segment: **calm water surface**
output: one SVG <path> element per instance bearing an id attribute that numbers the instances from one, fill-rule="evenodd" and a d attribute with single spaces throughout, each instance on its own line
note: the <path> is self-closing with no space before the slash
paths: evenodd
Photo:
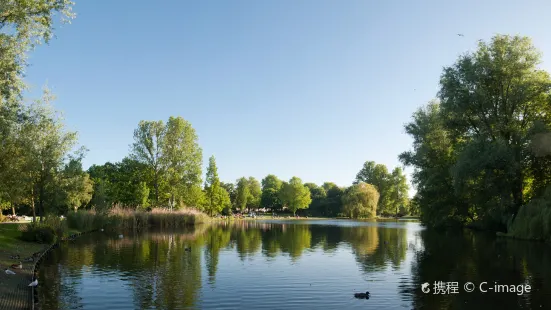
<path id="1" fill-rule="evenodd" d="M 542 243 L 514 241 L 471 232 L 439 233 L 425 230 L 416 222 L 368 222 L 337 220 L 309 221 L 249 221 L 200 227 L 178 232 L 153 232 L 137 234 L 125 234 L 124 238 L 100 232 L 85 236 L 52 252 L 39 271 L 39 298 L 44 309 L 318 309 L 551 309 L 551 249 Z M 530 284 L 531 292 L 520 296 L 513 293 L 465 292 L 464 285 L 468 280 L 478 286 L 482 281 L 509 285 Z M 434 281 L 458 282 L 458 293 L 453 293 L 453 283 L 448 294 L 434 295 Z M 369 300 L 354 299 L 353 294 L 367 290 L 372 294 Z M 423 293 L 421 284 L 429 281 L 431 292 Z"/>

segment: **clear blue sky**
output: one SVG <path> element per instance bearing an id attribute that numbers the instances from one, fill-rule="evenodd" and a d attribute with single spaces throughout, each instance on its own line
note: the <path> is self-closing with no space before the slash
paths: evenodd
<path id="1" fill-rule="evenodd" d="M 271 172 L 285 180 L 295 175 L 308 182 L 332 181 L 342 186 L 349 185 L 364 162 L 370 160 L 386 164 L 391 169 L 400 164 L 396 156 L 411 147 L 411 139 L 404 134 L 403 126 L 417 108 L 435 97 L 442 67 L 453 64 L 459 54 L 474 48 L 478 39 L 488 39 L 496 33 L 529 35 L 544 54 L 544 67 L 550 70 L 551 44 L 551 1 L 497 1 L 379 1 L 280 0 L 274 1 L 169 1 L 75 0 L 77 17 L 71 25 L 58 26 L 56 39 L 32 53 L 26 79 L 37 91 L 47 82 L 57 96 L 56 108 L 63 111 L 69 128 L 79 132 L 80 143 L 90 149 L 84 166 L 118 161 L 128 154 L 134 130 L 140 120 L 167 120 L 170 115 L 181 116 L 190 121 L 198 133 L 206 164 L 209 156 L 215 154 L 222 181 L 232 181 L 242 176 L 253 176 L 260 179 Z"/>

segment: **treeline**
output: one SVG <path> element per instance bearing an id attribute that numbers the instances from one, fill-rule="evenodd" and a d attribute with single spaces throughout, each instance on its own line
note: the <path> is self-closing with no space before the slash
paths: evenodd
<path id="1" fill-rule="evenodd" d="M 304 183 L 298 176 L 285 181 L 271 174 L 259 181 L 253 177 L 243 177 L 232 183 L 221 182 L 214 156 L 210 157 L 204 185 L 201 184 L 202 152 L 197 141 L 197 135 L 189 123 L 181 118 L 171 117 L 166 125 L 162 122 L 141 121 L 135 131 L 131 154 L 118 163 L 109 163 L 91 166 L 88 171 L 94 183 L 94 195 L 87 207 L 93 207 L 97 209 L 107 209 L 117 206 L 126 208 L 147 209 L 162 207 L 177 208 L 192 207 L 204 211 L 210 215 L 222 214 L 229 215 L 238 212 L 258 211 L 271 212 L 288 212 L 296 214 L 333 217 L 344 216 L 353 218 L 397 215 L 400 216 L 410 214 L 407 181 L 400 168 L 396 168 L 390 174 L 384 165 L 366 162 L 351 187 L 340 187 L 333 183 L 327 182 L 320 186 L 313 183 Z M 169 130 L 170 127 L 182 130 Z"/>
<path id="2" fill-rule="evenodd" d="M 91 182 L 80 164 L 85 150 L 81 149 L 74 152 L 77 142 L 76 132 L 66 131 L 59 113 L 53 110 L 50 103 L 54 98 L 46 88 L 43 97 L 30 104 L 25 103 L 24 92 L 28 87 L 23 80 L 23 75 L 26 65 L 27 53 L 35 46 L 52 38 L 53 15 L 60 14 L 65 19 L 73 18 L 70 1 L 46 0 L 38 1 L 13 1 L 3 2 L 0 6 L 0 162 L 0 209 L 11 209 L 15 214 L 15 208 L 24 208 L 35 216 L 37 210 L 42 213 L 52 210 L 77 208 L 90 199 L 92 192 Z"/>
<path id="3" fill-rule="evenodd" d="M 406 165 L 414 167 L 413 181 L 417 188 L 414 204 L 419 206 L 422 221 L 432 227 L 467 225 L 510 232 L 519 237 L 551 238 L 551 187 L 551 80 L 549 73 L 538 68 L 542 56 L 527 37 L 497 35 L 488 42 L 480 42 L 476 51 L 462 56 L 452 66 L 444 68 L 440 81 L 439 97 L 414 113 L 412 121 L 405 126 L 406 132 L 414 139 L 413 149 L 400 155 L 401 161 Z"/>

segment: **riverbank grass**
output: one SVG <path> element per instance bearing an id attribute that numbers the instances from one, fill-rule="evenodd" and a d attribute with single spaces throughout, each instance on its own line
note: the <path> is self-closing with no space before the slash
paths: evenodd
<path id="1" fill-rule="evenodd" d="M 206 223 L 210 221 L 210 217 L 203 213 L 194 209 L 184 209 L 171 211 L 166 209 L 154 209 L 150 212 L 142 211 L 138 211 L 127 209 L 116 208 L 107 213 L 98 213 L 94 211 L 82 210 L 76 212 L 72 212 L 67 215 L 67 223 L 69 228 L 81 231 L 89 231 L 99 229 L 104 229 L 113 231 L 128 230 L 145 230 L 149 228 L 180 228 L 193 225 Z"/>

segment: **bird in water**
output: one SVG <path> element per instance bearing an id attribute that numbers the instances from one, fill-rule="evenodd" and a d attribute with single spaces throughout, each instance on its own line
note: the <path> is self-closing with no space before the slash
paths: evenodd
<path id="1" fill-rule="evenodd" d="M 38 280 L 36 279 L 27 286 L 32 287 L 36 287 L 38 284 Z"/>
<path id="2" fill-rule="evenodd" d="M 19 264 L 13 264 L 12 263 L 11 268 L 16 269 L 22 269 L 23 267 L 22 263 L 20 261 Z"/>
<path id="3" fill-rule="evenodd" d="M 34 262 L 34 258 L 32 257 L 27 257 L 29 258 L 25 258 L 24 261 L 29 262 Z"/>
<path id="4" fill-rule="evenodd" d="M 11 275 L 15 275 L 16 273 L 12 271 L 7 268 L 6 267 L 5 272 L 6 274 Z"/>
<path id="5" fill-rule="evenodd" d="M 366 293 L 355 293 L 354 296 L 355 298 L 364 299 L 369 299 L 370 295 L 369 291 L 364 292 Z"/>
<path id="6" fill-rule="evenodd" d="M 20 259 L 20 255 L 12 255 L 11 254 L 10 259 Z"/>
<path id="7" fill-rule="evenodd" d="M 103 228 L 99 231 L 103 232 L 105 230 Z"/>
<path id="8" fill-rule="evenodd" d="M 184 251 L 191 252 L 191 248 L 189 247 L 184 249 L 186 250 Z"/>

